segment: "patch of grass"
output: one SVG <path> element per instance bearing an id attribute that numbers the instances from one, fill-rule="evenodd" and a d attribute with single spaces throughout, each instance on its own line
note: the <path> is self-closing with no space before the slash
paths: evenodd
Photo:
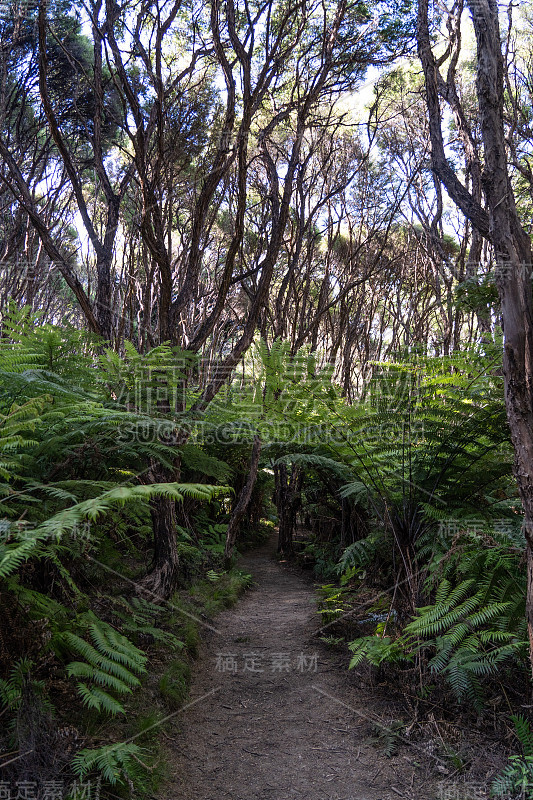
<path id="1" fill-rule="evenodd" d="M 239 597 L 251 584 L 252 580 L 249 574 L 236 569 L 218 574 L 217 579 L 199 581 L 189 591 L 189 596 L 202 607 L 206 615 L 210 617 L 222 610 L 232 607 L 237 601 Z"/>
<path id="2" fill-rule="evenodd" d="M 183 641 L 186 652 L 191 658 L 196 659 L 198 655 L 201 638 L 199 626 L 195 619 L 205 615 L 203 609 L 200 604 L 194 603 L 188 592 L 178 593 L 173 596 L 172 601 L 175 611 L 171 617 L 171 624 L 180 640 Z"/>
<path id="3" fill-rule="evenodd" d="M 165 717 L 159 710 L 151 710 L 140 714 L 131 720 L 131 723 L 128 727 L 130 732 L 128 736 L 138 738 L 140 743 L 157 739 L 158 731 L 161 722 Z"/>
<path id="4" fill-rule="evenodd" d="M 192 621 L 188 621 L 182 629 L 182 637 L 187 651 L 192 658 L 196 659 L 198 656 L 200 641 L 200 636 L 197 624 Z"/>
<path id="5" fill-rule="evenodd" d="M 167 667 L 159 681 L 159 691 L 164 700 L 166 705 L 173 711 L 182 707 L 187 698 L 191 675 L 189 666 L 183 659 L 174 659 Z"/>

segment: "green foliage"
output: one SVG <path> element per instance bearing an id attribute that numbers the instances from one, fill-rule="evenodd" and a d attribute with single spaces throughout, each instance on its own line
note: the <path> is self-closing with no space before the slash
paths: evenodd
<path id="1" fill-rule="evenodd" d="M 196 658 L 199 652 L 200 638 L 197 625 L 192 622 L 187 622 L 182 628 L 182 635 L 185 647 L 191 657 Z"/>
<path id="2" fill-rule="evenodd" d="M 374 735 L 370 741 L 382 748 L 385 755 L 389 758 L 396 754 L 401 738 L 405 731 L 406 725 L 402 720 L 394 720 L 391 724 L 386 726 L 380 725 L 374 725 Z"/>
<path id="3" fill-rule="evenodd" d="M 367 567 L 376 557 L 386 544 L 386 540 L 382 531 L 374 531 L 367 537 L 357 541 L 345 548 L 337 565 L 337 572 L 341 577 L 346 574 L 348 570 L 353 569 L 355 570 Z"/>
<path id="4" fill-rule="evenodd" d="M 302 553 L 304 557 L 311 557 L 313 560 L 313 569 L 316 576 L 323 580 L 334 580 L 337 576 L 337 570 L 336 563 L 338 558 L 339 550 L 338 546 L 327 542 L 312 541 L 306 545 Z"/>
<path id="5" fill-rule="evenodd" d="M 53 381 L 60 378 L 72 387 L 92 392 L 96 375 L 94 367 L 95 357 L 100 341 L 96 336 L 67 324 L 60 326 L 43 323 L 41 312 L 34 313 L 27 307 L 18 309 L 11 303 L 8 313 L 3 316 L 2 323 L 3 336 L 0 342 L 0 367 L 7 372 L 26 374 L 37 381 L 40 376 L 45 380 L 49 378 Z"/>
<path id="6" fill-rule="evenodd" d="M 82 680 L 77 683 L 78 692 L 86 707 L 113 715 L 126 713 L 123 706 L 115 696 L 130 694 L 133 688 L 140 686 L 140 681 L 137 676 L 146 672 L 146 655 L 124 636 L 120 634 L 107 623 L 95 619 L 88 624 L 88 630 L 92 643 L 74 633 L 67 631 L 57 635 L 55 646 L 66 645 L 73 654 L 80 656 L 84 660 L 70 662 L 67 667 L 67 675 Z"/>
<path id="7" fill-rule="evenodd" d="M 225 541 L 225 536 L 227 525 L 221 524 L 208 524 L 202 531 L 202 546 L 213 554 L 219 556 L 224 553 Z"/>
<path id="8" fill-rule="evenodd" d="M 235 604 L 240 596 L 251 584 L 251 575 L 242 571 L 233 569 L 228 572 L 220 573 L 218 579 L 214 581 L 208 579 L 197 582 L 189 591 L 190 596 L 197 602 L 201 603 L 207 616 L 213 615 L 224 609 L 229 608 Z"/>
<path id="9" fill-rule="evenodd" d="M 4 710 L 16 711 L 19 707 L 22 699 L 22 694 L 25 684 L 30 683 L 33 692 L 43 700 L 45 696 L 45 686 L 43 681 L 34 680 L 31 676 L 34 664 L 29 658 L 22 658 L 14 663 L 7 679 L 0 679 L 0 700 Z M 47 703 L 49 709 L 52 707 Z"/>
<path id="10" fill-rule="evenodd" d="M 433 676 L 442 675 L 459 701 L 481 708 L 486 681 L 500 679 L 511 666 L 523 668 L 527 652 L 524 612 L 525 580 L 519 561 L 524 548 L 519 505 L 511 475 L 511 449 L 507 433 L 500 375 L 494 372 L 494 354 L 476 352 L 475 360 L 470 354 L 459 354 L 447 359 L 413 358 L 377 366 L 364 404 L 337 411 L 346 423 L 345 444 L 337 448 L 337 455 L 355 476 L 341 488 L 342 497 L 369 504 L 374 516 L 367 535 L 346 547 L 336 567 L 343 586 L 375 569 L 396 587 L 392 601 L 400 602 L 401 617 L 389 616 L 390 630 L 386 633 L 380 622 L 374 635 L 357 638 L 351 645 L 351 668 L 365 660 L 373 665 L 417 663 Z M 412 616 L 405 622 L 406 604 Z M 422 605 L 417 599 L 425 596 L 428 600 Z"/>
<path id="11" fill-rule="evenodd" d="M 322 624 L 328 624 L 344 614 L 347 609 L 345 598 L 346 589 L 337 587 L 332 584 L 324 584 L 317 589 L 320 599 L 319 608 L 318 612 L 321 616 L 322 620 Z"/>
<path id="12" fill-rule="evenodd" d="M 499 298 L 497 288 L 494 280 L 494 276 L 489 275 L 479 278 L 469 278 L 458 284 L 455 290 L 455 298 L 458 308 L 489 314 L 493 307 L 498 307 Z"/>
<path id="13" fill-rule="evenodd" d="M 414 641 L 425 640 L 425 646 L 435 651 L 429 662 L 430 670 L 436 674 L 443 673 L 459 701 L 469 700 L 479 710 L 482 704 L 482 679 L 491 676 L 495 676 L 506 663 L 524 658 L 526 643 L 518 631 L 512 629 L 512 601 L 502 601 L 498 598 L 508 596 L 509 586 L 490 588 L 485 581 L 478 584 L 472 580 L 464 580 L 454 587 L 445 578 L 439 585 L 434 604 L 418 609 L 415 619 L 405 627 L 405 633 Z"/>
<path id="14" fill-rule="evenodd" d="M 194 623 L 179 619 L 175 629 L 165 607 L 141 598 L 106 593 L 110 573 L 135 577 L 144 566 L 151 539 L 151 501 L 159 496 L 194 509 L 197 504 L 205 504 L 205 534 L 198 542 L 192 532 L 181 526 L 179 547 L 184 563 L 216 569 L 214 557 L 220 553 L 226 527 L 224 502 L 230 490 L 215 484 L 233 476 L 230 466 L 197 442 L 177 447 L 174 434 L 181 423 L 179 393 L 183 371 L 190 368 L 194 360 L 165 346 L 141 357 L 127 345 L 124 358 L 98 354 L 98 341 L 70 328 L 44 325 L 28 312 L 15 312 L 5 320 L 0 348 L 0 577 L 3 596 L 14 599 L 23 628 L 30 625 L 27 638 L 33 657 L 21 657 L 0 684 L 0 695 L 6 728 L 12 731 L 12 746 L 17 747 L 17 710 L 26 683 L 45 706 L 54 683 L 34 680 L 33 673 L 54 662 L 54 680 L 72 684 L 71 708 L 78 719 L 88 712 L 114 717 L 113 727 L 123 725 L 146 671 L 152 647 L 174 654 L 184 648 L 196 654 L 200 637 Z M 132 741 L 83 749 L 70 764 L 79 777 L 98 774 L 105 783 L 133 785 L 138 793 L 151 783 L 143 762 L 150 760 Z M 205 582 L 211 589 L 204 592 L 209 613 L 233 603 L 248 580 L 242 575 L 227 576 L 213 571 Z M 182 482 L 148 483 L 147 469 L 158 463 L 171 470 L 178 455 L 182 460 Z M 169 695 L 176 691 L 168 674 L 162 690 Z M 31 634 L 31 622 L 38 622 L 39 640 Z M 171 400 L 173 417 L 165 411 Z"/>
<path id="15" fill-rule="evenodd" d="M 524 756 L 533 756 L 533 733 L 529 721 L 522 715 L 512 715 L 511 718 L 515 728 L 515 732 L 521 747 Z"/>
<path id="16" fill-rule="evenodd" d="M 455 542 L 454 550 L 445 554 L 437 552 L 430 567 L 427 589 L 436 593 L 431 604 L 416 609 L 413 619 L 403 627 L 402 633 L 391 637 L 371 636 L 355 640 L 350 646 L 355 655 L 350 666 L 355 666 L 365 659 L 374 665 L 412 660 L 423 656 L 432 676 L 443 675 L 459 702 L 468 702 L 480 711 L 483 701 L 483 684 L 488 678 L 495 679 L 501 676 L 506 668 L 523 669 L 527 656 L 527 633 L 524 616 L 525 579 L 519 568 L 519 555 L 514 547 L 515 539 L 501 536 L 501 541 L 487 539 L 475 534 L 467 534 Z"/>
<path id="17" fill-rule="evenodd" d="M 533 733 L 529 722 L 521 715 L 512 715 L 511 719 L 515 729 L 515 734 L 521 746 L 522 755 L 511 755 L 505 768 L 494 780 L 491 787 L 491 797 L 519 797 L 529 800 L 533 797 Z"/>
<path id="18" fill-rule="evenodd" d="M 344 452 L 352 452 L 351 464 L 357 475 L 357 481 L 343 491 L 361 491 L 361 482 L 386 509 L 378 509 L 381 516 L 401 536 L 404 525 L 420 526 L 414 512 L 409 520 L 403 520 L 404 509 L 413 507 L 429 519 L 467 509 L 480 515 L 490 515 L 496 493 L 503 491 L 509 496 L 515 492 L 510 477 L 512 458 L 506 423 L 501 379 L 492 373 L 493 359 L 479 352 L 438 359 L 415 357 L 403 362 L 376 365 L 374 376 L 368 389 L 367 404 L 345 411 L 350 434 Z"/>
<path id="19" fill-rule="evenodd" d="M 175 634 L 156 625 L 165 613 L 165 608 L 140 597 L 134 597 L 129 600 L 122 598 L 114 598 L 116 616 L 121 620 L 123 631 L 141 640 L 152 640 L 159 643 L 172 650 L 177 651 L 183 649 L 184 643 Z M 118 603 L 122 608 L 116 608 Z"/>
<path id="20" fill-rule="evenodd" d="M 153 417 L 159 415 L 170 415 L 177 420 L 184 410 L 183 386 L 188 372 L 196 362 L 196 354 L 165 344 L 160 345 L 141 355 L 132 344 L 126 341 L 124 345 L 124 356 L 120 356 L 113 350 L 107 349 L 100 358 L 99 363 L 110 399 L 114 399 L 121 407 L 147 414 Z"/>
<path id="21" fill-rule="evenodd" d="M 94 772 L 99 773 L 106 782 L 114 786 L 133 782 L 138 785 L 142 783 L 146 770 L 141 760 L 144 753 L 143 749 L 130 741 L 113 744 L 94 749 L 85 748 L 81 750 L 73 757 L 72 766 L 76 775 L 82 780 Z"/>
<path id="22" fill-rule="evenodd" d="M 159 691 L 165 702 L 172 711 L 180 709 L 185 702 L 188 694 L 190 679 L 190 667 L 186 662 L 180 659 L 175 659 L 169 665 L 160 679 L 159 684 Z"/>
<path id="23" fill-rule="evenodd" d="M 408 662 L 413 660 L 413 656 L 407 650 L 405 638 L 394 638 L 390 636 L 382 636 L 377 635 L 362 637 L 355 640 L 348 645 L 353 654 L 349 666 L 351 669 L 357 666 L 364 660 L 368 661 L 371 665 L 379 667 L 384 663 L 397 664 Z"/>
<path id="24" fill-rule="evenodd" d="M 147 500 L 160 495 L 180 502 L 186 496 L 201 500 L 210 500 L 220 490 L 216 487 L 211 487 L 204 484 L 173 484 L 155 484 L 136 486 L 120 486 L 109 490 L 92 499 L 80 502 L 55 514 L 34 528 L 24 528 L 20 536 L 9 528 L 5 539 L 0 542 L 0 578 L 5 578 L 18 570 L 25 561 L 31 557 L 51 557 L 55 542 L 60 542 L 62 537 L 76 530 L 86 520 L 94 520 L 116 506 L 121 506 L 140 499 Z"/>
<path id="25" fill-rule="evenodd" d="M 245 363 L 246 373 L 242 381 L 238 376 L 219 393 L 216 403 L 206 414 L 207 421 L 222 427 L 213 437 L 219 440 L 232 442 L 245 435 L 249 441 L 254 432 L 258 432 L 264 444 L 286 441 L 299 444 L 306 441 L 307 433 L 312 426 L 320 427 L 324 420 L 323 409 L 331 405 L 339 396 L 338 391 L 332 382 L 332 366 L 318 367 L 316 355 L 303 349 L 296 354 L 291 354 L 290 344 L 277 339 L 269 345 L 263 340 L 257 340 Z M 272 451 L 274 458 L 279 454 Z"/>

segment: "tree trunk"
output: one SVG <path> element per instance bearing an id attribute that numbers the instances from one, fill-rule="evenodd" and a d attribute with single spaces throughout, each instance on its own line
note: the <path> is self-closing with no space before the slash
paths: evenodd
<path id="1" fill-rule="evenodd" d="M 96 271 L 97 269 L 97 286 L 95 302 L 95 309 L 101 335 L 107 342 L 111 342 L 113 329 L 112 320 L 113 317 L 111 303 L 111 266 L 112 254 L 106 254 L 97 258 Z"/>
<path id="2" fill-rule="evenodd" d="M 418 31 L 418 47 L 426 82 L 426 100 L 429 113 L 433 168 L 451 197 L 480 233 L 492 243 L 496 260 L 496 281 L 500 298 L 504 338 L 503 367 L 507 416 L 515 455 L 515 474 L 524 512 L 528 582 L 526 609 L 530 646 L 530 657 L 533 670 L 533 344 L 533 319 L 531 281 L 531 242 L 519 219 L 507 166 L 507 152 L 503 119 L 504 86 L 503 81 L 503 60 L 496 0 L 468 0 L 477 41 L 477 75 L 476 86 L 484 154 L 483 186 L 487 204 L 488 214 L 460 182 L 445 157 L 438 91 L 439 72 L 431 47 L 429 32 L 427 0 L 419 0 Z"/>
<path id="3" fill-rule="evenodd" d="M 352 510 L 349 501 L 345 498 L 341 498 L 341 520 L 340 543 L 344 548 L 353 541 L 352 516 Z"/>
<path id="4" fill-rule="evenodd" d="M 279 530 L 277 552 L 284 557 L 290 557 L 294 554 L 293 535 L 296 522 L 296 514 L 301 502 L 301 491 L 303 480 L 303 472 L 296 464 L 292 464 L 290 478 L 287 473 L 287 465 L 282 463 L 275 466 L 276 496 L 276 504 L 278 512 Z"/>
<path id="5" fill-rule="evenodd" d="M 154 601 L 167 599 L 172 593 L 176 587 L 179 564 L 176 535 L 177 525 L 175 500 L 163 497 L 156 497 L 150 501 L 150 509 L 153 532 L 153 557 L 150 569 L 146 576 L 139 581 L 140 590 L 142 594 L 148 594 Z M 170 475 L 168 468 L 154 462 L 150 471 L 150 483 L 157 483 L 173 482 L 180 479 L 175 470 Z"/>
<path id="6" fill-rule="evenodd" d="M 225 565 L 225 569 L 229 568 L 239 526 L 249 504 L 253 489 L 255 485 L 258 472 L 259 460 L 261 449 L 261 440 L 257 434 L 253 441 L 249 472 L 247 479 L 240 494 L 239 498 L 231 516 L 226 534 L 226 539 L 224 555 Z"/>
<path id="7" fill-rule="evenodd" d="M 515 455 L 515 473 L 525 515 L 524 523 L 527 546 L 528 580 L 526 607 L 530 645 L 530 657 L 533 668 L 533 376 L 533 316 L 531 282 L 530 276 L 532 259 L 530 238 L 520 223 L 508 171 L 503 120 L 503 62 L 498 17 L 498 6 L 494 0 L 469 0 L 476 35 L 478 60 L 476 85 L 485 155 L 485 167 L 482 179 L 489 211 L 489 229 L 497 263 L 496 277 L 501 304 L 504 335 L 503 369 L 504 375 L 506 408 Z"/>
<path id="8" fill-rule="evenodd" d="M 155 497 L 150 503 L 153 533 L 153 559 L 148 574 L 139 582 L 141 590 L 160 599 L 167 599 L 176 587 L 179 565 L 179 558 L 176 539 L 177 529 L 176 501 L 163 497 Z M 148 474 L 150 483 L 165 483 L 178 482 L 180 478 L 180 460 L 176 457 L 172 469 L 154 461 Z M 159 380 L 157 407 L 159 412 L 170 415 L 171 410 L 170 395 L 167 376 L 163 373 Z M 180 445 L 186 441 L 188 435 L 185 431 L 176 431 L 176 444 Z"/>

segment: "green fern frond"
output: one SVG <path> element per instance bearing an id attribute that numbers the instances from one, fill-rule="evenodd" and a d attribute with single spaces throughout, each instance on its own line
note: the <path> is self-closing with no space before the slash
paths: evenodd
<path id="1" fill-rule="evenodd" d="M 105 781 L 113 786 L 126 784 L 128 780 L 138 775 L 139 771 L 140 760 L 143 755 L 143 749 L 131 742 L 123 742 L 94 749 L 86 748 L 78 752 L 72 760 L 72 767 L 75 773 L 80 779 L 84 779 L 93 772 L 99 772 Z"/>
<path id="2" fill-rule="evenodd" d="M 83 703 L 87 708 L 92 709 L 98 712 L 104 712 L 112 716 L 119 714 L 125 714 L 125 710 L 122 704 L 106 692 L 94 686 L 90 687 L 83 683 L 77 683 L 77 689 Z"/>

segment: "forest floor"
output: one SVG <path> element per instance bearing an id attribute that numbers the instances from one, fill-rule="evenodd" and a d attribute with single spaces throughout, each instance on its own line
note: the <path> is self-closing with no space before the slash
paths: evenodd
<path id="1" fill-rule="evenodd" d="M 387 729 L 394 722 L 395 704 L 381 699 L 347 670 L 347 654 L 333 651 L 317 638 L 320 622 L 313 585 L 304 573 L 276 559 L 274 540 L 242 557 L 239 567 L 253 574 L 254 584 L 234 608 L 218 615 L 215 622 L 217 633 L 210 631 L 195 667 L 189 702 L 177 718 L 166 747 L 171 774 L 159 800 L 395 800 L 402 798 L 421 800 L 482 795 L 450 794 L 441 780 L 453 772 L 427 743 L 413 742 L 403 735 L 396 754 L 389 757 L 369 739 L 376 735 L 375 722 L 379 721 Z"/>

